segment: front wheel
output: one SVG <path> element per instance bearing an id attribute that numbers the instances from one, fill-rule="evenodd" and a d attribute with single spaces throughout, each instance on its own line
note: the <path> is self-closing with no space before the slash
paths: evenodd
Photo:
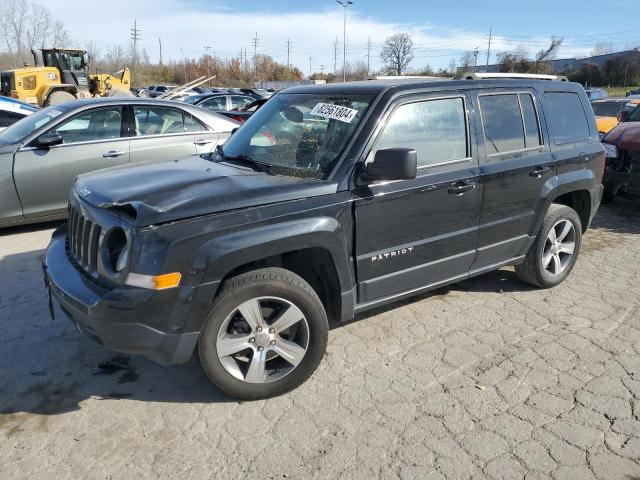
<path id="1" fill-rule="evenodd" d="M 564 205 L 552 204 L 546 215 L 541 228 L 534 242 L 530 248 L 523 263 L 515 267 L 517 275 L 522 281 L 541 288 L 551 288 L 563 282 L 574 267 L 580 250 L 582 235 L 582 223 L 576 211 Z"/>
<path id="2" fill-rule="evenodd" d="M 273 397 L 289 391 L 303 383 L 317 368 L 325 352 L 328 334 L 328 321 L 323 305 L 312 287 L 302 278 L 290 271 L 280 268 L 266 268 L 249 272 L 232 278 L 225 282 L 214 303 L 202 330 L 199 341 L 199 357 L 204 370 L 211 382 L 228 395 L 245 400 L 252 400 Z"/>

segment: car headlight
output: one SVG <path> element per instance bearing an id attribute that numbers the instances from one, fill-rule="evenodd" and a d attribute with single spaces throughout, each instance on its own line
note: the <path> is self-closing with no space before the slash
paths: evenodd
<path id="1" fill-rule="evenodd" d="M 605 153 L 607 158 L 618 158 L 618 149 L 615 145 L 606 143 L 602 143 L 605 149 Z"/>
<path id="2" fill-rule="evenodd" d="M 128 265 L 129 247 L 127 237 L 125 231 L 119 227 L 115 227 L 108 231 L 103 242 L 103 258 L 104 262 L 113 272 L 118 273 L 122 272 Z"/>

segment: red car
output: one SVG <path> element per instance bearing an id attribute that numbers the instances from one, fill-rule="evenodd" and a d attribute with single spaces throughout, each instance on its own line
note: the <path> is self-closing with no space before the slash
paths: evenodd
<path id="1" fill-rule="evenodd" d="M 640 196 L 640 106 L 628 113 L 621 111 L 621 122 L 606 135 L 602 139 L 606 154 L 606 171 L 604 179 L 605 193 L 605 199 L 611 199 L 620 192 L 625 192 L 633 195 Z"/>

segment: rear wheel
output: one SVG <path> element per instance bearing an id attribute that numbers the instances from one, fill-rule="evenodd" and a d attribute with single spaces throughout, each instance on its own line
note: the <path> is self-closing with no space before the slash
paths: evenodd
<path id="1" fill-rule="evenodd" d="M 315 370 L 323 357 L 328 337 L 328 322 L 324 308 L 316 293 L 306 281 L 292 272 L 279 268 L 265 268 L 243 274 L 226 281 L 209 314 L 201 333 L 199 343 L 199 354 L 202 366 L 209 379 L 222 391 L 238 399 L 251 400 L 273 397 L 289 391 L 303 383 Z"/>
<path id="2" fill-rule="evenodd" d="M 578 214 L 572 209 L 564 205 L 552 204 L 547 212 L 542 226 L 523 263 L 515 267 L 518 277 L 527 283 L 543 288 L 548 288 L 556 286 L 566 279 L 574 266 L 580 250 L 582 234 L 582 225 Z"/>
<path id="3" fill-rule="evenodd" d="M 70 93 L 65 91 L 53 91 L 47 98 L 43 106 L 51 106 L 60 104 L 69 101 L 74 100 L 76 97 Z"/>

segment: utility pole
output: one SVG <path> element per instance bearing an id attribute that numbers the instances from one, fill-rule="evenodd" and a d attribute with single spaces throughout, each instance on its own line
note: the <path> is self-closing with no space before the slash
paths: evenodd
<path id="1" fill-rule="evenodd" d="M 473 55 L 474 53 L 474 71 L 478 70 L 477 69 L 477 63 L 479 52 L 479 47 L 476 47 L 474 50 Z"/>
<path id="2" fill-rule="evenodd" d="M 312 61 L 313 57 L 309 57 L 309 74 L 310 78 L 312 74 Z"/>
<path id="3" fill-rule="evenodd" d="M 486 68 L 485 73 L 488 73 L 488 69 L 490 56 L 491 49 L 492 33 L 492 28 L 490 28 L 489 38 L 488 43 L 487 55 L 486 60 Z"/>
<path id="4" fill-rule="evenodd" d="M 290 59 L 291 47 L 291 43 L 290 39 L 287 39 L 287 69 L 286 78 L 289 79 L 290 79 L 290 70 L 291 72 L 290 65 Z"/>
<path id="5" fill-rule="evenodd" d="M 325 65 L 320 65 L 321 73 L 323 76 L 324 74 Z"/>
<path id="6" fill-rule="evenodd" d="M 256 33 L 255 37 L 252 42 L 254 49 L 254 72 L 255 80 L 257 80 L 258 69 L 257 62 L 257 51 L 259 40 L 257 32 Z"/>
<path id="7" fill-rule="evenodd" d="M 370 66 L 371 46 L 371 41 L 370 36 L 367 43 L 367 77 L 369 77 L 370 70 Z"/>
<path id="8" fill-rule="evenodd" d="M 160 36 L 158 39 L 159 45 L 159 63 L 161 67 L 163 63 L 162 52 L 162 44 Z"/>
<path id="9" fill-rule="evenodd" d="M 336 37 L 336 40 L 334 42 L 334 67 L 333 72 L 335 77 L 337 74 L 337 67 L 338 47 L 338 40 Z"/>
<path id="10" fill-rule="evenodd" d="M 347 10 L 348 6 L 353 4 L 353 1 L 349 0 L 336 0 L 336 2 L 342 6 L 344 10 L 343 33 L 343 82 L 346 82 L 346 28 Z"/>
<path id="11" fill-rule="evenodd" d="M 130 30 L 130 37 L 133 42 L 133 52 L 131 82 L 132 86 L 134 83 L 134 78 L 135 68 L 137 61 L 137 42 L 140 36 L 140 31 L 137 27 L 137 22 L 134 18 L 134 26 Z"/>
<path id="12" fill-rule="evenodd" d="M 207 53 L 207 57 L 205 58 L 207 74 L 207 78 L 211 77 L 210 72 L 210 57 L 209 52 L 212 47 L 210 46 L 204 46 L 204 48 Z"/>

